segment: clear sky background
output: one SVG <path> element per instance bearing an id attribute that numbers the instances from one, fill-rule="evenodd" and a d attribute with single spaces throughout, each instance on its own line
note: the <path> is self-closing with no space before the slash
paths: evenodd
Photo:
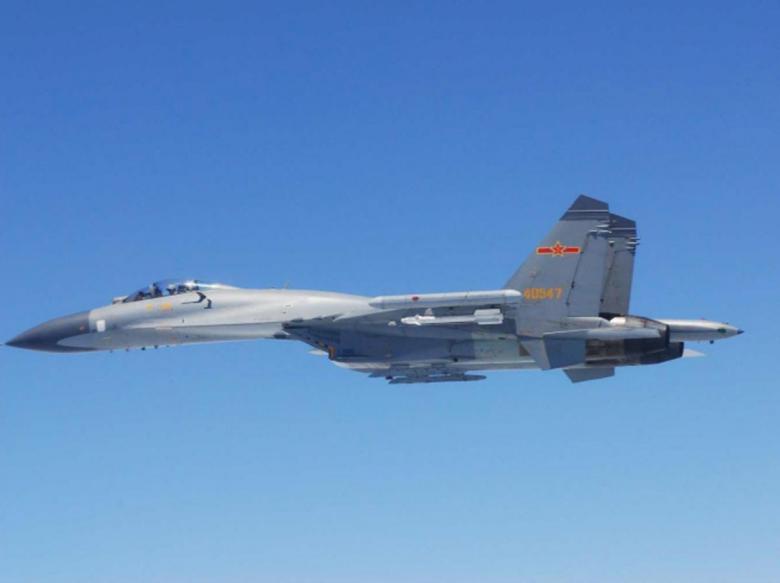
<path id="1" fill-rule="evenodd" d="M 703 348 L 708 357 L 620 371 L 613 379 L 574 386 L 559 372 L 497 372 L 481 383 L 396 387 L 333 366 L 301 344 L 271 341 L 67 356 L 0 348 L 0 582 L 458 582 L 779 581 L 780 575 L 780 400 L 777 306 L 780 258 L 780 8 L 776 2 L 594 3 L 256 4 L 5 2 L 0 10 L 0 267 L 2 278 L 1 340 L 52 317 L 94 307 L 160 277 L 194 276 L 249 287 L 283 286 L 376 294 L 498 288 L 579 192 L 610 201 L 613 211 L 638 219 L 641 238 L 631 311 L 654 317 L 703 317 L 726 320 L 747 330 L 745 335 Z"/>

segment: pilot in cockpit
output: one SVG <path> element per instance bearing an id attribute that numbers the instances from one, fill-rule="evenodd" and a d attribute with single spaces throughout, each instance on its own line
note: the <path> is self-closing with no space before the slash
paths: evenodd
<path id="1" fill-rule="evenodd" d="M 156 281 L 128 295 L 116 300 L 125 303 L 133 302 L 181 294 L 196 292 L 206 289 L 223 288 L 229 287 L 222 284 L 208 283 L 204 283 L 194 279 L 186 280 L 162 280 Z"/>

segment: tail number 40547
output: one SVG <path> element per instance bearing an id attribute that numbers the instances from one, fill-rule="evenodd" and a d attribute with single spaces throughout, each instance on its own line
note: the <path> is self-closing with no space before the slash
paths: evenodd
<path id="1" fill-rule="evenodd" d="M 563 289 L 559 287 L 541 288 L 543 287 L 532 287 L 523 289 L 523 296 L 525 300 L 530 300 L 534 301 L 543 300 L 554 300 L 562 298 Z"/>

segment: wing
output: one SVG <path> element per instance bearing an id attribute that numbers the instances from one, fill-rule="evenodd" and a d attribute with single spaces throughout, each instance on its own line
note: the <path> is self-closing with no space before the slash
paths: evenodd
<path id="1" fill-rule="evenodd" d="M 473 351 L 470 347 L 476 334 L 482 338 L 512 336 L 514 328 L 513 321 L 504 321 L 499 307 L 487 308 L 491 313 L 486 325 L 472 321 L 476 307 L 472 305 L 427 308 L 423 317 L 419 310 L 407 308 L 366 313 L 293 321 L 284 324 L 284 330 L 288 338 L 298 339 L 327 354 L 330 360 L 338 366 L 389 380 L 393 384 L 401 384 L 474 381 L 484 379 L 482 375 L 468 374 Z M 415 296 L 421 304 L 433 300 L 424 296 Z"/>

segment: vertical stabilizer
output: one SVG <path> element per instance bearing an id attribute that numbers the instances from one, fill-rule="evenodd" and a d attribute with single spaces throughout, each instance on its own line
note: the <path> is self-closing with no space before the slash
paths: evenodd
<path id="1" fill-rule="evenodd" d="M 559 328 L 561 319 L 570 316 L 598 316 L 605 278 L 610 222 L 608 204 L 581 194 L 574 202 L 507 283 L 504 287 L 519 290 L 523 295 L 523 302 L 518 306 L 516 320 L 519 335 L 538 337 L 544 332 Z"/>
<path id="2" fill-rule="evenodd" d="M 628 314 L 636 249 L 639 241 L 635 221 L 610 213 L 610 227 L 611 233 L 609 251 L 607 259 L 607 268 L 602 295 L 600 312 L 606 317 Z"/>

